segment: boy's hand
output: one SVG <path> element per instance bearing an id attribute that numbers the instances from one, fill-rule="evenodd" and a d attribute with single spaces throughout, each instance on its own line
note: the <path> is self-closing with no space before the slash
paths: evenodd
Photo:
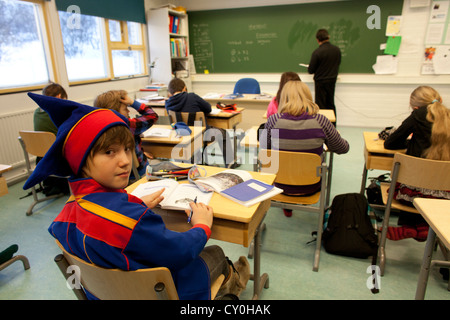
<path id="1" fill-rule="evenodd" d="M 120 101 L 120 102 L 125 104 L 129 106 L 133 104 L 134 102 L 133 98 L 132 100 L 127 94 L 126 96 L 121 98 Z"/>
<path id="2" fill-rule="evenodd" d="M 203 224 L 211 228 L 213 223 L 213 208 L 203 203 L 198 203 L 190 202 L 189 204 L 193 211 L 193 214 L 191 219 L 191 223 L 192 225 L 199 224 Z M 187 209 L 185 211 L 188 217 L 190 216 L 190 211 L 191 210 Z"/>
<path id="3" fill-rule="evenodd" d="M 151 208 L 151 209 L 156 207 L 164 198 L 165 197 L 161 196 L 165 189 L 165 188 L 162 189 L 154 193 L 141 197 L 141 199 L 147 206 L 147 207 Z"/>

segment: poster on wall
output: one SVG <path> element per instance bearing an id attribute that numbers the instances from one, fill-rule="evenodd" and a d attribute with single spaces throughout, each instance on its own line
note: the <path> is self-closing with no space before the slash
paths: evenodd
<path id="1" fill-rule="evenodd" d="M 450 74 L 450 10 L 450 0 L 435 0 L 432 1 L 428 26 L 425 41 L 426 45 L 424 51 L 424 60 L 422 66 L 422 74 Z"/>

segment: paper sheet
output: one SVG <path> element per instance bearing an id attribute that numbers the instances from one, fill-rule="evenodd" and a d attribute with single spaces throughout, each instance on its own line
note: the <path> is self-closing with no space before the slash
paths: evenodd
<path id="1" fill-rule="evenodd" d="M 398 55 L 400 47 L 402 41 L 402 37 L 400 36 L 393 36 L 389 37 L 386 44 L 386 48 L 384 52 L 385 54 L 390 55 L 394 55 L 394 56 Z"/>
<path id="2" fill-rule="evenodd" d="M 376 63 L 372 67 L 376 74 L 393 74 L 397 73 L 397 58 L 391 55 L 384 55 L 380 56 L 377 56 L 377 60 Z"/>

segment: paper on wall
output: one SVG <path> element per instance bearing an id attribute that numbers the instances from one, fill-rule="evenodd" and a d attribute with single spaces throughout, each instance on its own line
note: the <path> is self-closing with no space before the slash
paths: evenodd
<path id="1" fill-rule="evenodd" d="M 398 62 L 397 58 L 391 55 L 380 55 L 382 56 L 377 56 L 377 60 L 376 63 L 372 67 L 375 72 L 375 74 L 393 74 L 397 73 L 397 68 Z"/>

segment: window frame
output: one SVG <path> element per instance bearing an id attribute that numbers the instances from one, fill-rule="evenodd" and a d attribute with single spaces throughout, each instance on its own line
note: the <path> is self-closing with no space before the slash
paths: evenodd
<path id="1" fill-rule="evenodd" d="M 147 45 L 145 39 L 145 24 L 139 23 L 141 30 L 141 45 L 130 45 L 128 38 L 128 27 L 127 25 L 128 21 L 98 17 L 103 20 L 103 26 L 106 48 L 107 61 L 105 61 L 108 67 L 107 73 L 109 74 L 107 78 L 90 79 L 86 80 L 72 81 L 68 80 L 70 86 L 80 85 L 85 84 L 103 82 L 144 77 L 148 77 L 147 56 Z M 143 73 L 134 75 L 115 77 L 114 74 L 112 54 L 112 50 L 127 50 L 142 51 L 142 59 Z M 110 41 L 109 19 L 120 22 L 121 36 L 122 41 Z"/>
<path id="2" fill-rule="evenodd" d="M 121 20 L 111 19 L 104 18 L 106 35 L 106 39 L 108 54 L 109 61 L 110 75 L 111 79 L 125 79 L 146 76 L 148 75 L 147 68 L 147 48 L 145 40 L 145 24 L 139 23 L 141 30 L 141 45 L 129 44 L 128 29 L 128 22 L 134 22 L 132 21 L 125 21 Z M 114 76 L 114 72 L 112 54 L 112 50 L 117 50 L 142 51 L 142 59 L 143 73 L 135 75 L 123 76 L 118 77 Z M 120 22 L 121 37 L 122 41 L 111 41 L 110 38 L 109 21 L 111 20 Z"/>
<path id="3" fill-rule="evenodd" d="M 22 1 L 37 4 L 38 8 L 37 12 L 41 30 L 44 50 L 45 52 L 47 67 L 48 69 L 49 81 L 59 82 L 58 74 L 55 72 L 56 68 L 56 57 L 54 44 L 51 36 L 49 19 L 50 20 L 47 4 L 45 0 L 20 0 Z M 33 91 L 43 89 L 48 83 L 33 85 L 27 85 L 15 87 L 5 88 L 0 88 L 0 94 Z"/>

